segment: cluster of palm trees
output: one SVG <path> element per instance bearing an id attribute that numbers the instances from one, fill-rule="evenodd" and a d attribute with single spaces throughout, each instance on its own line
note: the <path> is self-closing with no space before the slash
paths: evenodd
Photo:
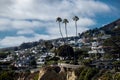
<path id="1" fill-rule="evenodd" d="M 65 41 L 64 41 L 62 32 L 61 27 L 61 23 L 64 23 L 65 25 L 66 38 L 68 38 L 67 27 L 67 23 L 68 23 L 70 22 L 66 19 L 63 19 L 63 21 L 61 17 L 57 17 L 56 22 L 58 22 L 59 26 L 59 28 L 60 34 L 65 44 Z M 74 20 L 72 21 L 75 21 L 76 34 L 76 38 L 77 36 L 77 21 L 79 20 L 78 16 L 74 16 L 72 19 Z"/>

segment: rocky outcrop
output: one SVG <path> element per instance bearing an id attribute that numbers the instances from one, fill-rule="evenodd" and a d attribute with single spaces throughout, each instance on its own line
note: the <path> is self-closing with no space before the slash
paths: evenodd
<path id="1" fill-rule="evenodd" d="M 62 67 L 56 66 L 48 66 L 50 67 L 45 67 L 41 69 L 40 70 L 39 75 L 39 79 L 37 80 L 75 80 L 76 78 L 74 71 L 75 70 L 70 70 Z"/>
<path id="2" fill-rule="evenodd" d="M 67 74 L 67 80 L 76 80 L 75 72 L 73 71 L 68 71 Z"/>

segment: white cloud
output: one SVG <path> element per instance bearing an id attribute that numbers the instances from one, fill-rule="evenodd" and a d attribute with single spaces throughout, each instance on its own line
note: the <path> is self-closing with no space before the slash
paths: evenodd
<path id="1" fill-rule="evenodd" d="M 3 39 L 0 40 L 0 45 L 1 43 L 0 47 L 8 47 L 17 46 L 23 43 L 23 42 L 27 42 L 38 41 L 40 39 L 52 39 L 50 36 L 46 35 L 35 34 L 34 37 L 30 37 L 20 36 L 7 36 Z"/>
<path id="2" fill-rule="evenodd" d="M 113 7 L 99 1 L 93 0 L 51 0 L 53 1 L 49 0 L 0 0 L 0 31 L 3 31 L 7 33 L 7 29 L 8 30 L 14 31 L 15 30 L 19 32 L 15 33 L 23 36 L 11 36 L 7 35 L 3 37 L 6 37 L 0 41 L 1 46 L 12 46 L 17 45 L 23 42 L 32 41 L 37 40 L 42 38 L 44 39 L 48 39 L 60 37 L 58 25 L 55 21 L 56 17 L 61 16 L 59 17 L 66 18 L 69 20 L 68 28 L 68 32 L 69 36 L 71 36 L 75 35 L 75 31 L 74 22 L 73 23 L 72 18 L 75 14 L 76 15 L 81 19 L 78 22 L 78 32 L 82 33 L 81 32 L 86 30 L 90 28 L 89 27 L 97 23 L 91 18 L 95 17 L 96 14 L 104 13 L 108 13 L 114 9 Z M 46 32 L 47 34 L 48 35 L 40 34 L 36 34 L 38 29 L 45 30 L 42 32 Z M 24 34 L 31 34 L 35 36 L 33 37 L 24 37 Z M 64 35 L 65 35 L 64 24 L 62 24 L 62 30 Z M 30 18 L 33 21 L 29 21 Z M 42 33 L 41 31 L 40 33 Z"/>
<path id="3" fill-rule="evenodd" d="M 31 22 L 27 21 L 12 21 L 12 27 L 16 29 L 25 29 L 34 28 L 33 24 Z"/>
<path id="4" fill-rule="evenodd" d="M 109 12 L 111 9 L 112 8 L 107 5 L 99 1 L 89 0 L 54 0 L 54 2 L 49 0 L 5 0 L 6 1 L 1 0 L 3 1 L 0 1 L 1 4 L 5 4 L 6 5 L 1 5 L 0 12 L 3 12 L 1 13 L 0 14 L 0 15 L 5 16 L 6 16 L 19 19 L 30 18 L 35 18 L 43 20 L 49 20 L 53 19 L 52 20 L 57 16 L 68 17 L 68 16 L 76 14 L 77 15 L 82 16 L 91 15 L 95 15 L 96 13 Z M 7 1 L 8 1 L 10 2 L 8 3 Z"/>
<path id="5" fill-rule="evenodd" d="M 79 2 L 75 1 L 76 7 L 75 11 L 78 13 L 79 13 L 84 16 L 95 16 L 96 13 L 100 13 L 105 12 L 103 13 L 107 12 L 110 12 L 111 11 L 111 7 L 113 6 L 109 6 L 104 3 L 103 3 L 99 1 L 90 0 L 82 1 L 84 0 L 79 0 L 77 1 Z"/>
<path id="6" fill-rule="evenodd" d="M 16 33 L 20 35 L 23 34 L 34 34 L 34 31 L 32 30 L 21 30 Z"/>
<path id="7" fill-rule="evenodd" d="M 10 20 L 9 18 L 3 19 L 5 18 L 0 18 L 0 31 L 14 30 L 26 30 L 30 29 L 28 30 L 32 29 L 31 30 L 45 26 L 45 24 L 39 21 L 32 21 L 22 20 L 18 20 L 14 19 L 16 20 Z"/>
<path id="8" fill-rule="evenodd" d="M 11 21 L 7 19 L 0 19 L 0 31 L 3 31 L 11 29 L 10 27 L 9 29 Z"/>
<path id="9" fill-rule="evenodd" d="M 6 37 L 0 41 L 1 46 L 3 47 L 7 47 L 19 45 L 23 42 L 30 41 L 28 39 L 22 36 L 17 36 L 19 37 Z"/>

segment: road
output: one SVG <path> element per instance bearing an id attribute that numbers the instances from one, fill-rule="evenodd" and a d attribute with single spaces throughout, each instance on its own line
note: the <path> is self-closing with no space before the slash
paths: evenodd
<path id="1" fill-rule="evenodd" d="M 82 65 L 78 65 L 68 64 L 62 63 L 58 63 L 58 66 L 69 68 L 75 69 L 81 67 L 82 67 Z"/>

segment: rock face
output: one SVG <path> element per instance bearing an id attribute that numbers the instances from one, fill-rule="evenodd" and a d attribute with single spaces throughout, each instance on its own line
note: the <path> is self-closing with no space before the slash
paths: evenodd
<path id="1" fill-rule="evenodd" d="M 50 65 L 49 67 L 45 67 L 40 70 L 39 75 L 39 79 L 37 80 L 75 80 L 76 78 L 76 77 L 73 70 L 68 70 L 65 68 L 57 66 L 53 66 L 51 67 Z"/>
<path id="2" fill-rule="evenodd" d="M 67 74 L 67 80 L 75 80 L 76 78 L 74 71 L 68 71 Z"/>

